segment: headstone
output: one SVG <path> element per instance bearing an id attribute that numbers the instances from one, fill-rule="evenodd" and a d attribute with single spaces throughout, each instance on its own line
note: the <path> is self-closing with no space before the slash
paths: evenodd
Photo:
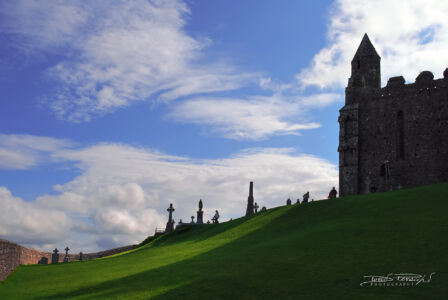
<path id="1" fill-rule="evenodd" d="M 174 223 L 172 215 L 173 211 L 175 211 L 175 210 L 172 203 L 170 203 L 170 205 L 168 209 L 167 210 L 169 213 L 169 218 L 167 223 L 166 226 L 165 232 L 169 232 L 174 230 Z"/>
<path id="2" fill-rule="evenodd" d="M 254 212 L 257 213 L 258 211 L 259 206 L 258 205 L 255 201 L 254 208 Z"/>
<path id="3" fill-rule="evenodd" d="M 196 223 L 199 224 L 203 224 L 203 213 L 202 209 L 203 205 L 202 200 L 201 198 L 199 201 L 199 210 L 197 212 L 197 216 Z"/>
<path id="4" fill-rule="evenodd" d="M 291 205 L 291 200 L 289 197 L 286 202 L 287 207 L 288 206 Z"/>
<path id="5" fill-rule="evenodd" d="M 246 214 L 246 216 L 251 215 L 254 213 L 254 205 L 253 188 L 253 183 L 251 180 L 250 184 L 248 200 Z"/>
<path id="6" fill-rule="evenodd" d="M 182 224 L 182 222 L 183 224 L 182 219 L 180 219 L 178 224 Z"/>
<path id="7" fill-rule="evenodd" d="M 261 209 L 261 212 L 266 211 L 266 207 L 264 205 Z"/>
<path id="8" fill-rule="evenodd" d="M 209 221 L 208 219 L 207 224 L 210 224 L 210 220 Z"/>
<path id="9" fill-rule="evenodd" d="M 68 251 L 70 250 L 68 246 L 64 249 L 66 251 L 64 259 L 64 262 L 69 262 L 69 258 Z"/>
<path id="10" fill-rule="evenodd" d="M 81 251 L 79 254 L 79 260 L 82 261 L 83 259 L 83 254 Z"/>
<path id="11" fill-rule="evenodd" d="M 41 257 L 41 258 L 38 263 L 39 264 L 48 264 L 48 258 L 46 257 Z"/>
<path id="12" fill-rule="evenodd" d="M 52 258 L 52 264 L 57 264 L 59 261 L 59 255 L 58 253 L 59 251 L 56 247 L 53 251 Z"/>
<path id="13" fill-rule="evenodd" d="M 194 216 L 191 216 L 191 224 L 194 224 Z"/>

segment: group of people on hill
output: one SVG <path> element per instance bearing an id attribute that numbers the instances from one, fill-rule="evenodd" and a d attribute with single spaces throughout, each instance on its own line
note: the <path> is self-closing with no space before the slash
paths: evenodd
<path id="1" fill-rule="evenodd" d="M 310 194 L 308 190 L 303 196 L 301 203 L 299 198 L 298 200 L 297 198 L 297 204 L 302 203 L 308 203 L 309 201 Z M 336 198 L 338 193 L 334 186 L 329 192 L 328 199 L 331 199 Z M 313 199 L 310 201 L 314 201 Z"/>

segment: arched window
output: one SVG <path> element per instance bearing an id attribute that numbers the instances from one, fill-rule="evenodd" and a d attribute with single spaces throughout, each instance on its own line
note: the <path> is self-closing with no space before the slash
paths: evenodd
<path id="1" fill-rule="evenodd" d="M 404 136 L 404 115 L 402 111 L 399 111 L 397 114 L 397 159 L 402 161 L 405 157 L 405 153 Z"/>

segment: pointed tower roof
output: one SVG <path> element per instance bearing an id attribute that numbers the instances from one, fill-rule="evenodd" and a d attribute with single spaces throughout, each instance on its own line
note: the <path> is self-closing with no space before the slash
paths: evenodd
<path id="1" fill-rule="evenodd" d="M 358 48 L 354 57 L 371 56 L 379 56 L 369 38 L 367 34 L 366 32 Z"/>

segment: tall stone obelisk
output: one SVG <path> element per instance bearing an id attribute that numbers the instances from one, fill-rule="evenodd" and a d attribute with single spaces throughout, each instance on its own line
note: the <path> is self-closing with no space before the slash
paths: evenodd
<path id="1" fill-rule="evenodd" d="M 254 214 L 254 205 L 253 188 L 253 183 L 251 180 L 250 184 L 248 200 L 246 214 L 246 216 Z"/>
<path id="2" fill-rule="evenodd" d="M 197 212 L 197 219 L 196 224 L 203 224 L 203 209 L 202 211 L 203 204 L 201 199 L 200 198 L 199 205 L 199 210 Z"/>

